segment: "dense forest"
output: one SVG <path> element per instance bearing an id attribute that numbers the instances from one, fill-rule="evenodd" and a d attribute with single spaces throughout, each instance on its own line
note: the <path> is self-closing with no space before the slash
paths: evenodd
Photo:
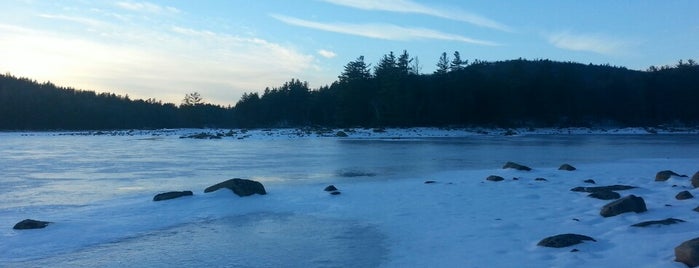
<path id="1" fill-rule="evenodd" d="M 337 127 L 479 126 L 492 127 L 537 127 L 606 126 L 611 127 L 672 125 L 695 126 L 699 123 L 699 67 L 694 60 L 680 61 L 674 66 L 651 67 L 644 71 L 631 70 L 621 67 L 540 60 L 521 59 L 495 62 L 462 60 L 458 52 L 441 54 L 434 74 L 421 74 L 418 62 L 405 51 L 399 55 L 387 53 L 372 67 L 361 56 L 345 65 L 336 83 L 311 90 L 308 83 L 295 79 L 260 93 L 245 93 L 233 108 L 204 103 L 198 92 L 187 94 L 180 105 L 153 100 L 132 100 L 127 96 L 72 89 L 5 74 L 0 76 L 0 130 L 54 130 L 141 129 L 195 127 L 289 127 L 312 126 Z"/>

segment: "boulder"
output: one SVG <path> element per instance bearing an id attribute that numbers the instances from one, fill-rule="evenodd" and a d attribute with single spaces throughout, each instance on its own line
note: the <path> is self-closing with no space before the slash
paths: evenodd
<path id="1" fill-rule="evenodd" d="M 166 192 L 158 194 L 153 197 L 153 201 L 160 201 L 172 199 L 181 197 L 186 196 L 192 196 L 194 192 L 190 191 L 169 191 L 171 192 Z"/>
<path id="2" fill-rule="evenodd" d="M 674 197 L 678 200 L 683 200 L 690 199 L 694 197 L 689 191 L 683 191 L 679 193 Z"/>
<path id="3" fill-rule="evenodd" d="M 205 193 L 212 192 L 222 188 L 227 188 L 231 190 L 236 194 L 241 197 L 248 196 L 255 194 L 265 195 L 266 191 L 263 185 L 259 182 L 251 180 L 235 178 L 207 187 L 204 191 Z"/>
<path id="4" fill-rule="evenodd" d="M 538 246 L 558 248 L 566 247 L 582 243 L 584 241 L 592 241 L 596 242 L 596 240 L 588 236 L 576 234 L 569 233 L 567 234 L 561 234 L 545 238 L 538 243 Z"/>
<path id="5" fill-rule="evenodd" d="M 514 169 L 524 171 L 531 171 L 531 168 L 527 167 L 528 166 L 521 165 L 517 163 L 511 162 L 507 162 L 503 167 L 503 169 Z"/>
<path id="6" fill-rule="evenodd" d="M 670 170 L 664 170 L 662 171 L 661 171 L 656 174 L 655 181 L 665 181 L 669 179 L 669 178 L 673 176 L 682 177 L 688 177 L 685 175 L 680 175 Z"/>
<path id="7" fill-rule="evenodd" d="M 618 193 L 613 191 L 596 191 L 598 192 L 594 192 L 588 195 L 588 197 L 590 197 L 603 200 L 611 200 L 618 199 L 622 196 Z"/>
<path id="8" fill-rule="evenodd" d="M 591 193 L 603 191 L 619 191 L 633 189 L 637 187 L 625 185 L 611 185 L 609 186 L 585 187 L 576 187 L 571 189 L 571 191 L 580 192 L 586 192 Z"/>
<path id="9" fill-rule="evenodd" d="M 691 181 L 692 186 L 695 188 L 699 187 L 699 171 L 697 172 L 692 176 Z"/>
<path id="10" fill-rule="evenodd" d="M 646 227 L 652 225 L 668 225 L 680 223 L 685 221 L 680 219 L 670 218 L 666 218 L 668 219 L 660 220 L 646 221 L 631 225 L 633 227 Z"/>
<path id="11" fill-rule="evenodd" d="M 13 229 L 19 230 L 26 229 L 39 229 L 44 228 L 53 222 L 42 221 L 30 219 L 26 219 L 21 221 L 14 225 Z"/>
<path id="12" fill-rule="evenodd" d="M 491 181 L 495 181 L 495 182 L 499 181 L 503 181 L 504 179 L 505 178 L 495 175 L 491 175 L 486 178 L 486 180 Z"/>
<path id="13" fill-rule="evenodd" d="M 571 165 L 566 163 L 566 164 L 561 165 L 558 170 L 571 171 L 573 171 L 577 169 Z"/>
<path id="14" fill-rule="evenodd" d="M 690 267 L 695 267 L 699 266 L 699 238 L 695 238 L 690 240 L 689 240 L 682 243 L 674 249 L 675 253 L 675 261 L 683 263 Z"/>
<path id="15" fill-rule="evenodd" d="M 618 215 L 624 213 L 630 212 L 634 212 L 639 213 L 647 211 L 646 205 L 643 199 L 634 195 L 630 195 L 625 197 L 609 203 L 603 206 L 599 214 L 604 217 L 609 217 Z"/>
<path id="16" fill-rule="evenodd" d="M 339 190 L 333 185 L 330 185 L 326 187 L 325 186 L 324 191 L 330 192 Z"/>

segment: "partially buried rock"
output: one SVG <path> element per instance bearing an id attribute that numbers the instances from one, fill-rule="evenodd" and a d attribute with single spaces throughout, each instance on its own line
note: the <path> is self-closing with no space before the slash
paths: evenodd
<path id="1" fill-rule="evenodd" d="M 661 171 L 656 174 L 655 181 L 665 181 L 669 179 L 669 178 L 673 176 L 682 177 L 688 177 L 685 175 L 680 175 L 670 170 L 664 170 L 662 171 Z"/>
<path id="2" fill-rule="evenodd" d="M 549 237 L 543 239 L 536 245 L 546 247 L 561 248 L 570 246 L 582 243 L 584 241 L 592 241 L 596 242 L 596 240 L 588 236 L 577 234 L 567 233 L 569 234 L 562 234 Z"/>
<path id="3" fill-rule="evenodd" d="M 695 188 L 699 187 L 699 171 L 697 172 L 692 176 L 691 181 L 692 186 Z"/>
<path id="4" fill-rule="evenodd" d="M 437 182 L 433 180 L 428 180 L 423 182 L 425 183 L 423 184 L 433 184 Z"/>
<path id="5" fill-rule="evenodd" d="M 44 228 L 53 222 L 42 221 L 30 219 L 26 219 L 21 221 L 14 225 L 13 229 L 21 230 L 24 229 L 39 229 Z"/>
<path id="6" fill-rule="evenodd" d="M 326 187 L 325 186 L 324 191 L 330 192 L 339 190 L 333 185 L 330 185 Z"/>
<path id="7" fill-rule="evenodd" d="M 683 191 L 679 193 L 674 197 L 678 200 L 683 200 L 690 199 L 694 197 L 689 191 Z"/>
<path id="8" fill-rule="evenodd" d="M 647 211 L 646 205 L 643 199 L 634 195 L 630 195 L 615 201 L 609 203 L 603 206 L 599 214 L 604 217 L 609 217 L 618 215 L 624 213 L 630 212 L 634 212 L 639 213 Z"/>
<path id="9" fill-rule="evenodd" d="M 528 166 L 521 165 L 517 163 L 511 162 L 507 162 L 503 167 L 503 169 L 514 169 L 524 171 L 531 171 L 531 168 L 527 167 Z"/>
<path id="10" fill-rule="evenodd" d="M 618 199 L 622 196 L 618 193 L 613 191 L 597 191 L 599 192 L 594 192 L 588 195 L 588 197 L 590 197 L 603 200 L 611 200 Z"/>
<path id="11" fill-rule="evenodd" d="M 504 179 L 505 178 L 495 175 L 491 175 L 486 178 L 486 180 L 491 181 L 495 181 L 495 182 L 499 181 L 503 181 Z"/>
<path id="12" fill-rule="evenodd" d="M 680 223 L 685 221 L 680 219 L 670 218 L 666 218 L 668 219 L 660 220 L 646 221 L 631 225 L 633 227 L 645 227 L 653 225 L 668 225 Z"/>
<path id="13" fill-rule="evenodd" d="M 153 201 L 160 201 L 172 199 L 181 197 L 186 196 L 192 196 L 194 192 L 190 191 L 172 191 L 168 192 L 162 193 L 156 195 L 153 197 Z"/>
<path id="14" fill-rule="evenodd" d="M 255 194 L 265 195 L 266 191 L 263 185 L 259 182 L 251 180 L 235 178 L 210 186 L 204 190 L 205 193 L 212 192 L 222 188 L 227 188 L 231 190 L 236 194 L 241 197 L 248 196 Z"/>
<path id="15" fill-rule="evenodd" d="M 595 184 L 597 183 L 592 179 L 587 179 L 583 181 L 584 183 Z"/>
<path id="16" fill-rule="evenodd" d="M 576 168 L 569 164 L 564 164 L 560 166 L 559 169 L 560 170 L 568 171 L 572 171 L 576 170 Z"/>
<path id="17" fill-rule="evenodd" d="M 543 182 L 548 181 L 547 179 L 543 178 L 535 178 L 535 181 L 545 181 Z"/>
<path id="18" fill-rule="evenodd" d="M 611 186 L 607 186 L 585 187 L 576 187 L 571 189 L 571 191 L 580 192 L 586 192 L 591 193 L 603 191 L 619 191 L 633 189 L 637 187 L 625 185 L 609 185 Z"/>
<path id="19" fill-rule="evenodd" d="M 339 195 L 342 193 L 339 191 L 333 191 L 329 193 L 332 195 Z"/>
<path id="20" fill-rule="evenodd" d="M 695 238 L 684 242 L 678 246 L 674 248 L 676 258 L 675 261 L 683 263 L 690 267 L 695 267 L 699 266 L 699 238 Z"/>

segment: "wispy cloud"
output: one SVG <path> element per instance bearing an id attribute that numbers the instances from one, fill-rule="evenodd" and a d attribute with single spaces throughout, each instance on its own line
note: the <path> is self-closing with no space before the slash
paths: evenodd
<path id="1" fill-rule="evenodd" d="M 554 46 L 563 49 L 575 51 L 583 51 L 606 55 L 619 55 L 628 53 L 627 49 L 629 48 L 629 42 L 621 39 L 597 34 L 575 34 L 565 31 L 546 35 L 548 42 Z"/>
<path id="2" fill-rule="evenodd" d="M 489 28 L 509 32 L 513 31 L 510 27 L 489 18 L 465 11 L 453 8 L 437 8 L 428 6 L 409 0 L 384 0 L 380 1 L 372 0 L 322 0 L 329 3 L 366 10 L 372 10 L 405 13 L 411 13 L 420 14 L 469 23 L 481 27 Z"/>
<path id="3" fill-rule="evenodd" d="M 378 39 L 402 41 L 425 39 L 432 39 L 439 40 L 454 41 L 472 44 L 490 46 L 496 46 L 500 44 L 490 41 L 475 39 L 459 35 L 446 33 L 430 29 L 422 28 L 411 28 L 387 24 L 359 24 L 337 23 L 325 23 L 312 21 L 286 16 L 275 14 L 271 14 L 272 17 L 287 24 L 314 29 Z"/>
<path id="4" fill-rule="evenodd" d="M 323 49 L 321 49 L 317 51 L 318 54 L 325 58 L 333 58 L 337 56 L 337 54 L 335 52 Z"/>
<path id="5" fill-rule="evenodd" d="M 127 10 L 142 12 L 153 13 L 180 13 L 180 10 L 176 8 L 168 6 L 162 6 L 148 2 L 129 2 L 122 1 L 114 3 L 116 6 Z"/>

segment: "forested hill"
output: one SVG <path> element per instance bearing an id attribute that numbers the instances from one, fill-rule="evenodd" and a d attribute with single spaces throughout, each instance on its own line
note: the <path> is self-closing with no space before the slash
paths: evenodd
<path id="1" fill-rule="evenodd" d="M 9 75 L 0 75 L 0 130 L 168 128 L 185 127 L 282 127 L 315 126 L 343 127 L 360 126 L 372 127 L 385 126 L 482 126 L 491 127 L 654 126 L 665 124 L 696 126 L 699 122 L 699 65 L 691 60 L 673 66 L 653 67 L 646 71 L 636 71 L 620 67 L 539 60 L 514 60 L 498 62 L 475 61 L 471 63 L 456 58 L 449 60 L 444 53 L 434 74 L 419 74 L 419 66 L 404 52 L 398 56 L 387 54 L 372 68 L 360 57 L 348 63 L 334 84 L 311 90 L 307 83 L 294 79 L 278 87 L 266 89 L 263 93 L 246 93 L 234 107 L 223 107 L 194 101 L 178 105 L 152 100 L 132 100 L 127 97 L 59 87 Z"/>

